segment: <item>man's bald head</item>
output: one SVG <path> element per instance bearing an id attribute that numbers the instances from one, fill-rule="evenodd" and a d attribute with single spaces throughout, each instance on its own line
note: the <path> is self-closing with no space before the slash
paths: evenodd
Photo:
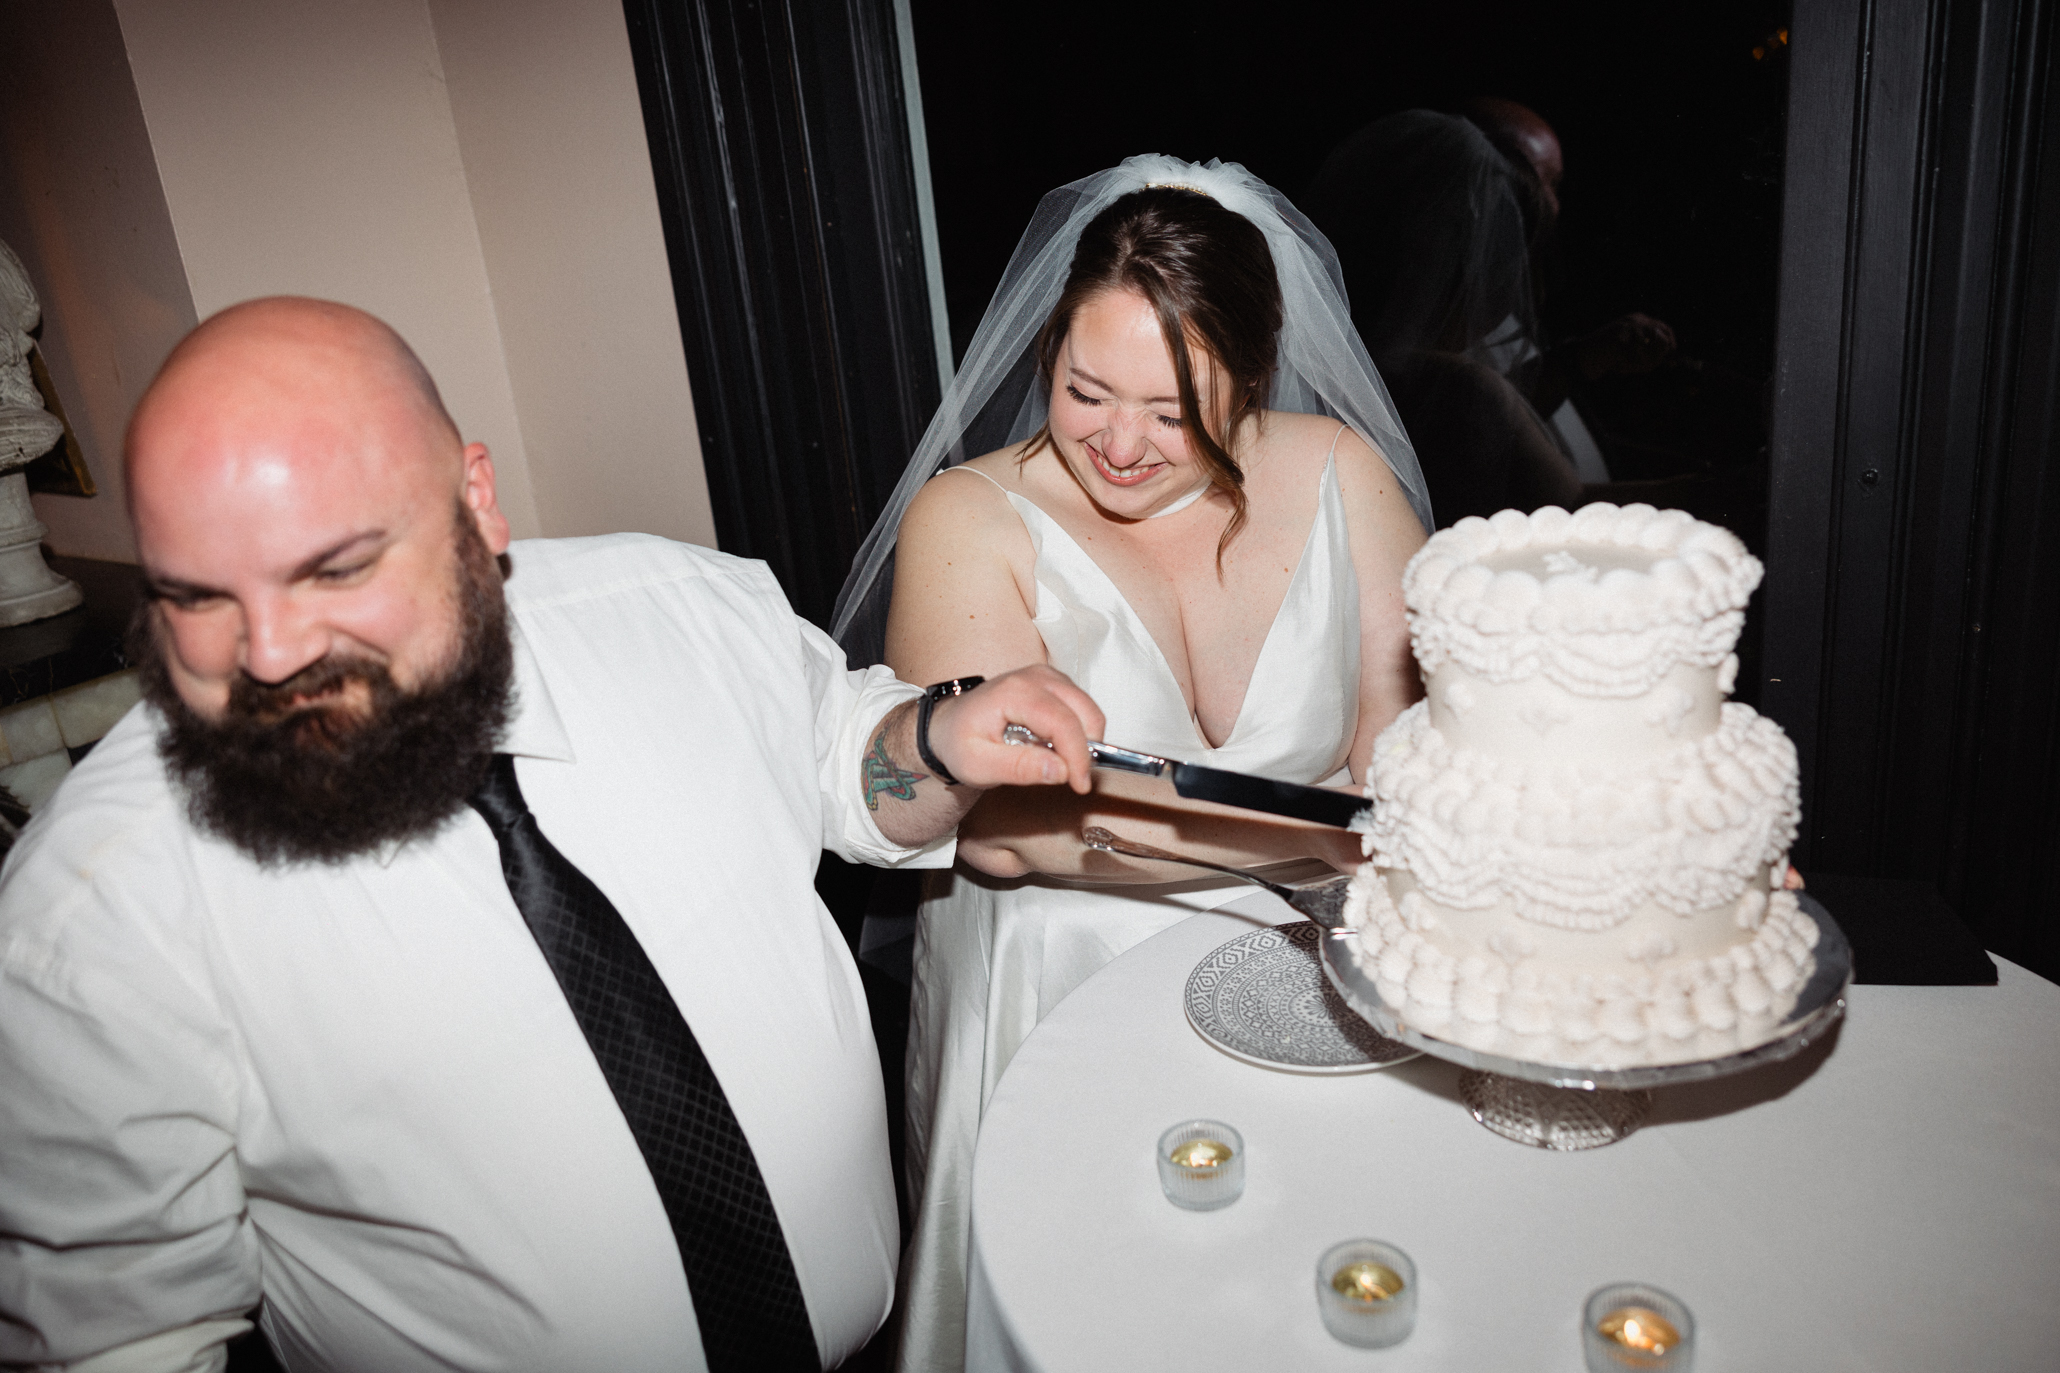
<path id="1" fill-rule="evenodd" d="M 1535 176 L 1549 219 L 1556 219 L 1558 211 L 1558 189 L 1564 173 L 1563 153 L 1554 128 L 1534 111 L 1514 101 L 1497 97 L 1478 97 L 1465 103 L 1459 112 L 1483 132 L 1502 154 L 1518 167 L 1528 167 Z"/>
<path id="2" fill-rule="evenodd" d="M 460 437 L 426 368 L 405 341 L 383 321 L 348 305 L 300 297 L 271 297 L 231 306 L 206 320 L 175 347 L 137 407 L 128 431 L 124 457 L 134 477 L 191 478 L 208 455 L 187 444 L 168 452 L 165 439 L 178 432 L 249 438 L 265 430 L 280 441 L 302 430 L 380 430 L 383 436 L 414 438 L 404 447 L 416 457 L 447 456 L 455 472 Z M 217 461 L 230 456 L 217 445 L 213 454 Z"/>

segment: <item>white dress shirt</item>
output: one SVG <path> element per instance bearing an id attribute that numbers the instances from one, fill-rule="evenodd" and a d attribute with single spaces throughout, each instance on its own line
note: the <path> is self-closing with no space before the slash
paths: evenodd
<path id="1" fill-rule="evenodd" d="M 509 896 L 488 827 L 468 808 L 430 837 L 342 864 L 267 871 L 192 827 L 156 753 L 157 716 L 137 707 L 74 772 L 17 845 L 0 884 L 0 1362 L 64 1364 L 113 1349 L 107 1367 L 206 1368 L 262 1296 L 265 1328 L 291 1368 L 310 1369 L 694 1370 L 704 1366 L 693 1308 L 672 1232 L 643 1158 L 545 960 Z M 860 795 L 859 761 L 880 716 L 917 693 L 881 668 L 851 674 L 831 640 L 795 617 L 764 566 L 642 536 L 515 544 L 510 583 L 519 701 L 506 749 L 541 828 L 616 904 L 676 998 L 749 1137 L 784 1229 L 826 1365 L 858 1349 L 886 1318 L 899 1245 L 876 1049 L 856 968 L 811 884 L 821 848 L 868 863 L 944 866 L 951 841 L 905 850 L 882 837 Z"/>

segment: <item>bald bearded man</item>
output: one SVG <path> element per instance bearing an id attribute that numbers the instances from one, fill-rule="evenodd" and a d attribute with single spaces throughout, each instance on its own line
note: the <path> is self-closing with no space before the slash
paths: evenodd
<path id="1" fill-rule="evenodd" d="M 929 701 L 882 669 L 851 673 L 831 640 L 793 615 L 764 566 L 640 535 L 510 544 L 487 449 L 463 442 L 407 345 L 376 319 L 338 304 L 275 298 L 217 314 L 177 347 L 135 412 L 126 447 L 131 513 L 150 594 L 136 637 L 147 698 L 76 768 L 11 854 L 0 896 L 0 1362 L 96 1372 L 217 1368 L 254 1309 L 289 1367 L 336 1369 L 718 1369 L 834 1366 L 884 1322 L 899 1245 L 876 1055 L 855 968 L 810 883 L 820 849 L 889 866 L 948 864 L 952 828 L 983 787 L 1007 783 L 1085 784 L 1096 708 L 1058 673 L 1036 668 Z M 1056 741 L 1052 752 L 1003 745 L 1011 720 Z"/>

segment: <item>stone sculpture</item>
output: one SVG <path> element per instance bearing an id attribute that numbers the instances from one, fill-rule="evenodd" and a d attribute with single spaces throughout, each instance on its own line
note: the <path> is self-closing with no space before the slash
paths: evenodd
<path id="1" fill-rule="evenodd" d="M 40 304 L 23 265 L 5 243 L 0 241 L 0 626 L 12 626 L 58 614 L 82 603 L 80 587 L 49 569 L 39 547 L 47 529 L 34 514 L 22 468 L 63 441 L 63 423 L 45 409 L 34 382 L 28 355 L 36 345 L 30 333 L 40 320 Z"/>

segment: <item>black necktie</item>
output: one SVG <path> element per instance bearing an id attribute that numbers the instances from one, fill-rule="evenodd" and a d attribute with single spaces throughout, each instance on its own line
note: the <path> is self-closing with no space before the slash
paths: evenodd
<path id="1" fill-rule="evenodd" d="M 607 896 L 544 837 L 521 795 L 511 756 L 496 754 L 489 779 L 470 800 L 498 841 L 503 871 L 513 899 L 546 957 L 648 1164 L 676 1236 L 710 1372 L 792 1369 L 820 1373 L 820 1363 L 803 1294 L 776 1213 L 747 1139 L 691 1030 L 637 940 Z"/>

